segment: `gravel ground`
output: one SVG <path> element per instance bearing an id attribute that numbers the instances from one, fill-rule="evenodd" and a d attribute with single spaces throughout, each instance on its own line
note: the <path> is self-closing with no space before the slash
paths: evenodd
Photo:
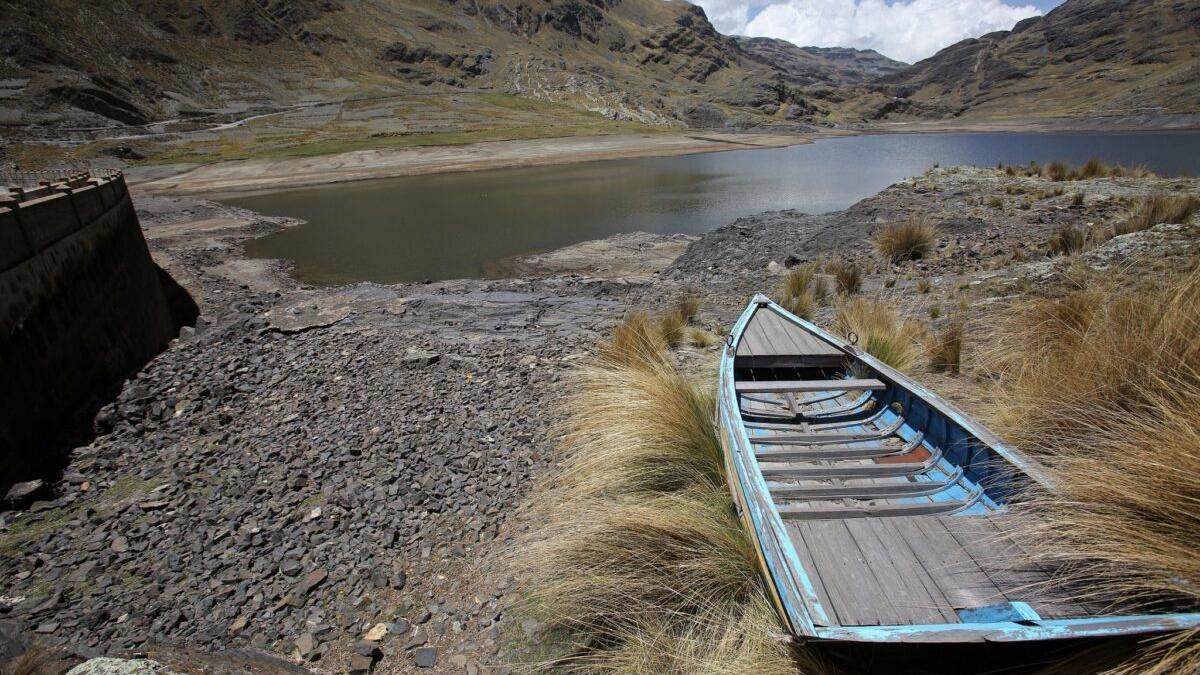
<path id="1" fill-rule="evenodd" d="M 729 325 L 754 290 L 772 290 L 786 264 L 840 254 L 870 267 L 865 288 L 904 295 L 910 312 L 927 317 L 929 304 L 952 302 L 959 288 L 1046 258 L 1039 247 L 1060 224 L 1107 223 L 1123 210 L 1121 199 L 1152 190 L 1200 192 L 1196 180 L 1157 181 L 1111 180 L 1058 184 L 972 169 L 940 169 L 892 187 L 842 212 L 813 217 L 788 210 L 742 219 L 700 238 L 664 272 L 635 283 L 573 276 L 390 286 L 302 287 L 286 277 L 284 264 L 243 260 L 237 242 L 293 223 L 190 198 L 135 197 L 155 258 L 199 298 L 203 320 L 139 373 L 97 416 L 95 441 L 77 449 L 50 493 L 22 509 L 0 513 L 0 626 L 82 655 L 149 652 L 170 644 L 205 650 L 253 647 L 321 672 L 502 672 L 502 651 L 510 629 L 503 612 L 516 589 L 492 565 L 528 487 L 548 465 L 562 375 L 630 305 L 662 305 L 690 289 L 705 299 L 699 323 Z M 927 213 L 943 227 L 938 249 L 930 259 L 893 267 L 875 262 L 865 239 L 879 223 Z M 934 281 L 929 294 L 913 290 L 918 277 Z M 1076 190 L 1085 194 L 1083 206 L 1071 205 Z M 942 378 L 934 386 L 968 389 Z"/>

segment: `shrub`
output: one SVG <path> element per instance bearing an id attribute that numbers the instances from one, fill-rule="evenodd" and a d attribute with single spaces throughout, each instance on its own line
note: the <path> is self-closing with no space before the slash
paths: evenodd
<path id="1" fill-rule="evenodd" d="M 834 277 L 837 292 L 845 295 L 856 294 L 861 290 L 862 278 L 862 269 L 856 264 L 843 259 L 835 259 L 826 264 L 826 271 Z"/>
<path id="2" fill-rule="evenodd" d="M 988 199 L 987 204 L 991 207 L 997 209 L 1003 209 L 1004 203 L 1000 197 L 996 196 L 993 196 Z"/>
<path id="3" fill-rule="evenodd" d="M 919 293 L 923 294 L 927 294 L 931 291 L 932 287 L 932 282 L 928 279 L 923 278 L 918 281 L 917 285 L 917 289 Z"/>
<path id="4" fill-rule="evenodd" d="M 1064 224 L 1048 239 L 1047 244 L 1052 253 L 1058 255 L 1071 255 L 1083 251 L 1087 243 L 1087 234 L 1083 229 L 1073 226 Z"/>
<path id="5" fill-rule="evenodd" d="M 937 304 L 929 306 L 929 314 L 931 319 L 935 320 L 941 317 L 941 307 Z"/>
<path id="6" fill-rule="evenodd" d="M 885 363 L 901 371 L 909 371 L 919 353 L 919 340 L 923 334 L 923 329 L 919 324 L 901 317 L 891 306 L 879 300 L 860 297 L 844 299 L 837 304 L 834 329 L 845 337 L 853 333 L 858 336 L 858 346 Z"/>
<path id="7" fill-rule="evenodd" d="M 1138 199 L 1127 218 L 1114 227 L 1114 236 L 1142 231 L 1163 223 L 1185 223 L 1200 205 L 1200 198 L 1190 195 L 1174 196 L 1162 194 L 1156 194 Z"/>
<path id="8" fill-rule="evenodd" d="M 1081 192 L 1077 192 L 1072 195 L 1071 205 L 1075 207 L 1080 207 L 1084 205 L 1085 195 Z"/>

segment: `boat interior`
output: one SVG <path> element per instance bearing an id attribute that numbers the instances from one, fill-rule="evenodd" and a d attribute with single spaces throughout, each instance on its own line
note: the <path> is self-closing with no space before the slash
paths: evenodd
<path id="1" fill-rule="evenodd" d="M 754 457 L 741 460 L 752 463 L 781 521 L 807 580 L 807 613 L 818 626 L 892 626 L 1040 620 L 1094 615 L 1094 611 L 1067 600 L 1052 571 L 1033 562 L 1012 536 L 1005 505 L 1027 475 L 961 423 L 956 412 L 931 401 L 911 381 L 903 385 L 856 357 L 856 350 L 813 334 L 770 305 L 762 304 L 741 330 L 733 363 L 733 384 L 741 423 Z"/>

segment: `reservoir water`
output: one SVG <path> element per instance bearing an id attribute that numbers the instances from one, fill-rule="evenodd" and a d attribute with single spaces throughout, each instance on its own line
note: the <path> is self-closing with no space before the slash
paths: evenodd
<path id="1" fill-rule="evenodd" d="M 375 180 L 227 199 L 229 203 L 264 213 L 304 219 L 306 224 L 245 243 L 249 256 L 292 259 L 298 279 L 313 284 L 339 284 L 366 281 L 386 283 L 485 276 L 505 259 L 623 232 L 701 233 L 740 217 L 768 210 L 795 209 L 813 214 L 842 209 L 896 182 L 937 165 L 1047 162 L 1060 160 L 1081 164 L 1092 157 L 1129 166 L 1144 165 L 1164 176 L 1200 174 L 1200 131 L 1121 133 L 1001 133 L 882 135 L 836 138 L 780 149 L 739 151 Z"/>

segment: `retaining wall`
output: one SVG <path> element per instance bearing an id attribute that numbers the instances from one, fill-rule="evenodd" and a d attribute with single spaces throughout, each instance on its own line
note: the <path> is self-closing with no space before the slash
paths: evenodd
<path id="1" fill-rule="evenodd" d="M 160 352 L 178 333 L 180 313 L 173 314 L 161 271 L 152 260 L 123 177 L 116 175 L 88 180 L 80 176 L 64 183 L 9 193 L 0 188 L 0 486 L 21 479 L 58 451 L 55 444 L 79 411 L 116 390 L 124 379 Z"/>

